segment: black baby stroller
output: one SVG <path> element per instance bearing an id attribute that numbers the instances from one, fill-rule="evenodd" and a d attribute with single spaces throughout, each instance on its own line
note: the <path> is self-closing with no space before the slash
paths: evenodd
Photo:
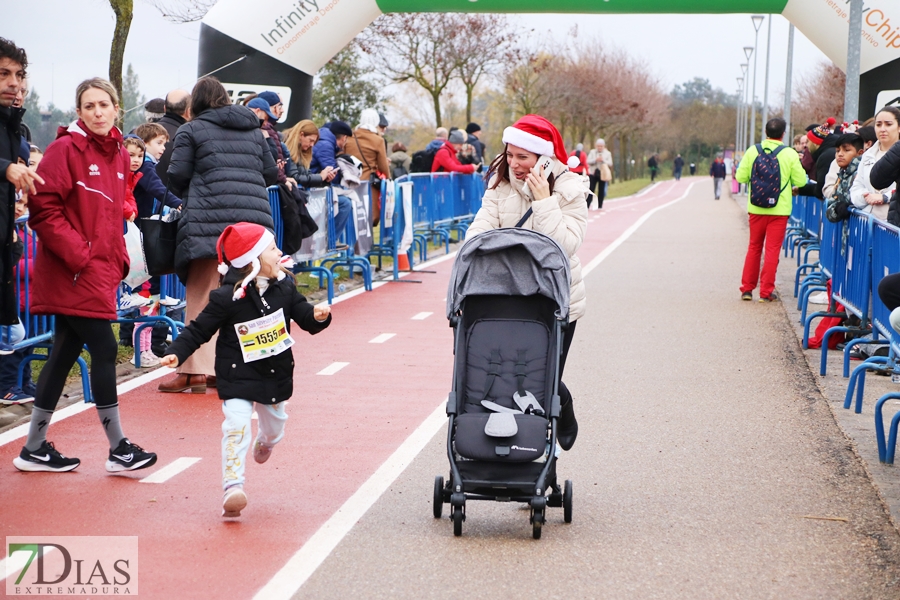
<path id="1" fill-rule="evenodd" d="M 442 475 L 434 481 L 434 518 L 441 518 L 444 503 L 450 503 L 455 536 L 461 535 L 467 500 L 487 500 L 528 503 L 534 539 L 540 538 L 547 507 L 564 507 L 564 522 L 572 522 L 572 481 L 566 481 L 562 491 L 556 481 L 556 432 L 560 406 L 558 391 L 562 330 L 568 323 L 570 280 L 568 256 L 553 239 L 543 234 L 518 228 L 488 230 L 466 242 L 459 252 L 452 271 L 447 300 L 447 315 L 454 330 L 455 352 L 453 382 L 447 405 L 450 476 L 446 486 Z"/>

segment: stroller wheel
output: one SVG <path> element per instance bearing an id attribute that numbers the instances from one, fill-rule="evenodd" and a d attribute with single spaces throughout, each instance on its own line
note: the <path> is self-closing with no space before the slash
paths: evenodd
<path id="1" fill-rule="evenodd" d="M 439 520 L 442 516 L 443 498 L 444 478 L 440 475 L 435 477 L 434 484 L 433 509 L 433 517 Z"/>
<path id="2" fill-rule="evenodd" d="M 532 517 L 533 533 L 533 538 L 537 540 L 541 538 L 542 528 L 543 523 L 544 519 L 544 509 L 538 509 L 533 511 Z"/>
<path id="3" fill-rule="evenodd" d="M 453 510 L 452 518 L 453 522 L 453 528 L 454 536 L 458 537 L 462 535 L 462 524 L 465 518 L 462 506 L 456 506 Z"/>
<path id="4" fill-rule="evenodd" d="M 564 519 L 565 523 L 571 523 L 572 519 L 573 486 L 572 481 L 570 480 L 566 480 L 564 486 L 563 499 L 562 503 L 564 511 Z"/>

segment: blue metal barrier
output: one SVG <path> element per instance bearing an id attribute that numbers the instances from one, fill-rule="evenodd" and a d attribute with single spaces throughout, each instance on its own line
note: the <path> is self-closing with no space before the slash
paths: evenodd
<path id="1" fill-rule="evenodd" d="M 828 344 L 831 336 L 840 332 L 855 332 L 867 329 L 869 325 L 869 306 L 872 293 L 871 286 L 871 253 L 872 223 L 869 215 L 853 210 L 848 221 L 849 232 L 844 260 L 845 268 L 834 272 L 832 282 L 832 299 L 843 305 L 847 313 L 855 315 L 861 320 L 859 327 L 842 326 L 829 328 L 823 336 L 820 374 L 824 376 L 827 370 L 827 360 Z M 817 312 L 809 316 L 804 324 L 803 347 L 808 348 L 809 329 L 813 320 L 831 314 L 826 312 Z M 847 343 L 845 347 L 845 360 L 849 360 L 849 352 L 853 345 L 873 341 L 867 338 L 859 338 Z"/>
<path id="2" fill-rule="evenodd" d="M 804 263 L 808 263 L 808 257 L 810 252 L 818 250 L 821 230 L 823 208 L 824 202 L 814 197 L 805 197 L 805 213 L 803 219 L 803 238 L 796 242 L 797 255 L 796 257 L 798 266 Z M 802 263 L 801 262 L 801 252 L 804 248 Z"/>
<path id="3" fill-rule="evenodd" d="M 842 240 L 845 222 L 832 223 L 826 219 L 822 219 L 819 246 L 819 258 L 815 265 L 803 265 L 797 269 L 795 280 L 795 295 L 798 299 L 798 308 L 801 312 L 801 322 L 805 323 L 807 315 L 809 296 L 816 291 L 823 291 L 827 289 L 826 282 L 832 279 Z M 805 274 L 805 279 L 801 282 L 800 277 Z M 831 313 L 834 306 L 830 306 Z M 832 304 L 829 297 L 829 304 Z"/>
<path id="4" fill-rule="evenodd" d="M 809 198 L 805 196 L 795 196 L 792 200 L 792 211 L 788 221 L 785 238 L 783 244 L 784 254 L 786 258 L 788 255 L 793 256 L 795 243 L 800 239 L 802 239 L 805 228 L 803 224 L 806 214 L 806 205 Z"/>
<path id="5" fill-rule="evenodd" d="M 889 322 L 890 312 L 880 299 L 877 293 L 871 293 L 872 313 L 872 340 L 877 340 L 879 336 L 891 342 L 888 356 L 872 356 L 855 368 L 850 377 L 845 397 L 844 409 L 850 408 L 854 391 L 856 392 L 856 400 L 855 413 L 861 413 L 866 373 L 869 369 L 884 372 L 894 372 L 896 365 L 896 351 L 892 328 Z M 876 292 L 879 283 L 886 274 L 900 271 L 900 230 L 890 224 L 872 218 L 872 264 L 871 289 Z"/>

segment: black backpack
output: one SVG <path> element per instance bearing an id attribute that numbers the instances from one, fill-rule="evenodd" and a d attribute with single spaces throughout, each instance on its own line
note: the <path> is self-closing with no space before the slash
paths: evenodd
<path id="1" fill-rule="evenodd" d="M 431 173 L 436 150 L 425 149 L 416 152 L 412 154 L 410 168 L 411 173 Z"/>
<path id="2" fill-rule="evenodd" d="M 782 145 L 770 151 L 766 151 L 761 144 L 756 144 L 758 155 L 751 168 L 750 185 L 750 204 L 762 208 L 771 208 L 775 207 L 783 190 L 790 184 L 790 180 L 782 187 L 780 165 L 776 156 L 787 147 Z"/>

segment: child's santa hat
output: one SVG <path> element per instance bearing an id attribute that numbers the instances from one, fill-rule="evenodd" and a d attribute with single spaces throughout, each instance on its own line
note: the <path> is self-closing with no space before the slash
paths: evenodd
<path id="1" fill-rule="evenodd" d="M 504 144 L 512 144 L 533 153 L 540 155 L 554 156 L 563 164 L 567 164 L 567 154 L 562 137 L 557 129 L 550 121 L 538 115 L 530 114 L 524 116 L 511 126 L 506 128 L 503 133 L 502 140 Z"/>
<path id="2" fill-rule="evenodd" d="M 274 240 L 274 235 L 266 228 L 256 224 L 242 222 L 226 227 L 216 244 L 219 263 L 218 268 L 219 273 L 223 276 L 227 273 L 230 266 L 240 269 L 248 265 L 252 265 L 252 270 L 234 293 L 233 299 L 237 300 L 246 296 L 245 288 L 259 274 L 260 268 L 259 257 Z"/>

